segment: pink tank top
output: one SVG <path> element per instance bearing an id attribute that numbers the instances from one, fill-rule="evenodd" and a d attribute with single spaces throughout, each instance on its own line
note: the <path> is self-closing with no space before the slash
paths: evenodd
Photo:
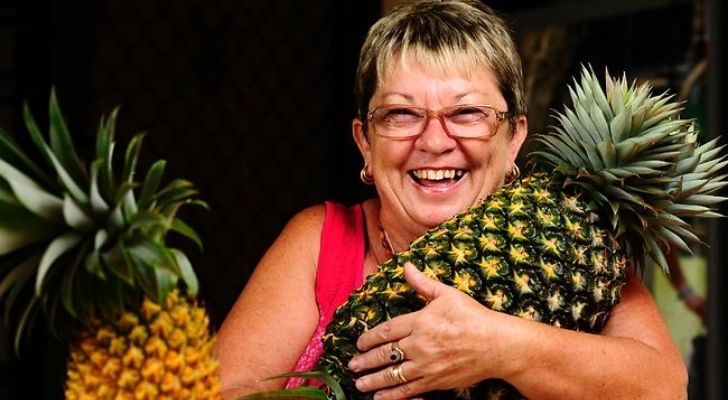
<path id="1" fill-rule="evenodd" d="M 315 294 L 320 317 L 317 329 L 294 367 L 294 371 L 306 371 L 314 368 L 319 358 L 323 353 L 323 346 L 321 338 L 337 307 L 345 302 L 349 295 L 363 283 L 363 272 L 365 252 L 365 224 L 363 210 L 360 203 L 350 207 L 328 201 L 325 204 L 325 216 L 321 236 L 320 252 L 318 260 L 315 289 Z M 303 385 L 304 378 L 290 378 L 286 384 L 286 389 Z"/>

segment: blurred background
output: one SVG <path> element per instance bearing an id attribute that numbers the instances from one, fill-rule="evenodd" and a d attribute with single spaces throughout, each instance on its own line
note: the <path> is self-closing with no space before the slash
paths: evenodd
<path id="1" fill-rule="evenodd" d="M 22 124 L 22 104 L 26 100 L 42 127 L 46 127 L 49 88 L 53 86 L 83 158 L 90 156 L 99 116 L 121 105 L 117 138 L 124 145 L 135 132 L 148 131 L 141 157 L 143 166 L 158 158 L 168 159 L 168 175 L 193 180 L 211 207 L 210 211 L 189 210 L 188 218 L 206 242 L 204 251 L 189 250 L 214 327 L 221 323 L 262 254 L 295 211 L 330 198 L 352 204 L 372 194 L 357 178 L 362 162 L 349 132 L 353 109 L 353 79 L 359 45 L 370 24 L 399 1 L 290 0 L 246 1 L 234 0 L 99 0 L 82 5 L 56 0 L 0 1 L 0 125 L 22 143 L 29 143 Z M 724 57 L 726 12 L 723 0 L 487 0 L 510 24 L 523 57 L 531 132 L 543 132 L 550 122 L 550 110 L 566 101 L 566 85 L 583 63 L 653 85 L 658 91 L 669 90 L 686 102 L 686 115 L 697 119 L 703 140 L 728 132 Z M 728 262 L 726 221 L 716 223 L 699 225 L 711 247 L 696 248 L 693 255 L 676 254 L 675 265 L 683 267 L 685 278 L 696 294 L 707 296 L 706 325 L 679 297 L 674 285 L 660 273 L 645 274 L 687 363 L 691 365 L 691 399 L 724 399 L 726 390 L 717 373 L 726 366 L 720 357 L 726 316 L 718 313 L 725 301 L 723 268 Z M 64 347 L 38 328 L 20 360 L 9 351 L 7 329 L 0 324 L 0 399 L 62 399 Z"/>

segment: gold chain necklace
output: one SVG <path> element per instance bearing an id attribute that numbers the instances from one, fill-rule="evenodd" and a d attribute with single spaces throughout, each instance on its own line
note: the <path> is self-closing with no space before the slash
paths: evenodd
<path id="1" fill-rule="evenodd" d="M 394 248 L 386 232 L 380 222 L 378 228 L 382 247 L 385 251 L 387 259 L 391 258 L 394 254 Z"/>

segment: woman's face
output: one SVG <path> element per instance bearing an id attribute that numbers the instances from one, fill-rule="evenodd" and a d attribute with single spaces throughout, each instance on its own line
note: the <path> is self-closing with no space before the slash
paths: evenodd
<path id="1" fill-rule="evenodd" d="M 381 219 L 388 221 L 387 225 L 406 224 L 405 229 L 419 234 L 473 205 L 497 189 L 503 183 L 505 175 L 512 167 L 527 130 L 525 116 L 517 117 L 515 132 L 511 135 L 508 121 L 501 121 L 495 136 L 483 139 L 450 138 L 437 118 L 431 118 L 420 136 L 405 140 L 394 140 L 376 136 L 370 124 L 368 138 L 364 134 L 362 120 L 354 119 L 353 134 L 366 163 L 371 169 L 382 205 Z M 395 61 L 369 101 L 369 109 L 393 104 L 417 106 L 436 111 L 449 106 L 466 104 L 491 105 L 501 111 L 507 111 L 507 105 L 497 86 L 493 73 L 485 67 L 467 77 L 460 73 L 432 71 L 419 63 L 411 62 L 406 67 Z"/>

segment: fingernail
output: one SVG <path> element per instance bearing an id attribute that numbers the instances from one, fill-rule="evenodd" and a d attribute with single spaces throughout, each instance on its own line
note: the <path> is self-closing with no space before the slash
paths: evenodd
<path id="1" fill-rule="evenodd" d="M 359 363 L 358 360 L 354 359 L 352 359 L 348 364 L 348 368 L 353 371 L 357 371 L 359 367 Z"/>

